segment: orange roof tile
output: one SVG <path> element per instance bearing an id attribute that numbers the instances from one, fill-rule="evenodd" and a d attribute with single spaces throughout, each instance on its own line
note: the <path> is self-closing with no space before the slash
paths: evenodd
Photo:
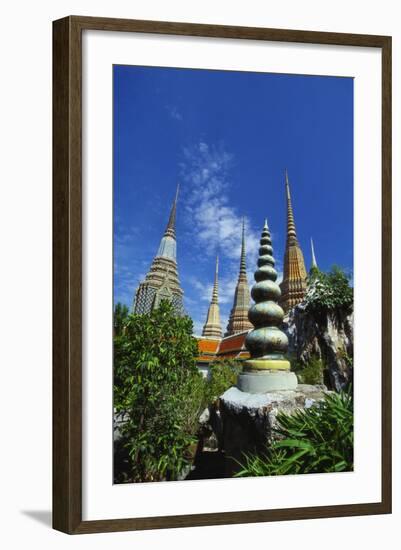
<path id="1" fill-rule="evenodd" d="M 200 352 L 212 353 L 214 354 L 217 352 L 220 342 L 219 340 L 199 339 L 198 340 L 198 348 Z"/>
<path id="2" fill-rule="evenodd" d="M 248 331 L 245 332 L 226 337 L 220 340 L 197 337 L 199 353 L 197 360 L 200 363 L 205 362 L 209 363 L 214 360 L 237 359 L 245 359 L 249 358 L 249 354 L 244 345 L 246 334 L 247 336 Z"/>
<path id="3" fill-rule="evenodd" d="M 238 334 L 228 337 L 224 338 L 221 342 L 219 347 L 218 354 L 223 354 L 236 351 L 239 352 L 245 349 L 244 344 L 245 339 L 247 332 L 242 333 Z"/>

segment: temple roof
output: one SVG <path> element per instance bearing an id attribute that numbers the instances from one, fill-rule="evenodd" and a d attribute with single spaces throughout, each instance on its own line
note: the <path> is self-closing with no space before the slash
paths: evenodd
<path id="1" fill-rule="evenodd" d="M 214 339 L 203 337 L 197 337 L 199 350 L 203 352 L 213 353 L 213 354 L 217 353 L 218 347 L 219 349 L 220 339 Z"/>
<path id="2" fill-rule="evenodd" d="M 196 362 L 202 362 L 209 363 L 214 360 L 235 359 L 245 359 L 249 357 L 249 354 L 245 347 L 245 337 L 249 331 L 244 331 L 244 332 L 228 336 L 221 339 L 216 339 L 201 337 L 196 337 L 198 343 L 199 355 Z"/>
<path id="3" fill-rule="evenodd" d="M 235 352 L 246 351 L 245 344 L 245 338 L 249 330 L 243 332 L 228 336 L 223 338 L 218 349 L 218 354 L 220 355 Z"/>

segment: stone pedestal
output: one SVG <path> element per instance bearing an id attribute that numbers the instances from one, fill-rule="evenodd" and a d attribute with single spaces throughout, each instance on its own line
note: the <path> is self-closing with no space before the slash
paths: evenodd
<path id="1" fill-rule="evenodd" d="M 275 438 L 274 429 L 277 425 L 276 417 L 278 412 L 293 413 L 298 410 L 310 408 L 323 399 L 327 390 L 326 386 L 298 385 L 292 390 L 273 391 L 252 393 L 241 391 L 236 387 L 231 387 L 219 398 L 219 432 L 220 446 L 224 450 L 226 458 L 226 475 L 230 477 L 241 468 L 239 464 L 244 461 L 244 454 L 261 453 L 265 452 L 266 446 Z"/>

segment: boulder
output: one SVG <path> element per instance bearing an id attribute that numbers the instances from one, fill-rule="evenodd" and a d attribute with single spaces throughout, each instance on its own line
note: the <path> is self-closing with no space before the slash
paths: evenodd
<path id="1" fill-rule="evenodd" d="M 226 475 L 230 476 L 240 469 L 240 463 L 243 459 L 243 453 L 262 453 L 275 436 L 274 429 L 277 425 L 276 417 L 278 412 L 292 413 L 301 409 L 310 408 L 323 399 L 327 389 L 324 385 L 316 386 L 301 384 L 294 390 L 275 391 L 262 394 L 251 394 L 240 391 L 237 387 L 231 387 L 221 396 L 217 406 L 216 416 L 219 420 L 218 432 L 221 440 L 219 446 L 224 450 L 226 459 Z"/>
<path id="2" fill-rule="evenodd" d="M 353 312 L 337 310 L 317 314 L 308 311 L 303 303 L 290 310 L 284 321 L 283 329 L 289 340 L 289 354 L 296 358 L 298 362 L 305 365 L 314 357 L 321 359 L 326 368 L 325 377 L 325 382 L 329 388 L 338 391 L 345 388 L 352 381 L 353 371 L 352 367 L 353 347 Z"/>

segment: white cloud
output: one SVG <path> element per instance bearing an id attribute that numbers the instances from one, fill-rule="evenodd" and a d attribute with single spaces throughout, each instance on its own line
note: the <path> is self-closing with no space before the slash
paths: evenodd
<path id="1" fill-rule="evenodd" d="M 219 304 L 221 305 L 233 303 L 234 294 L 237 281 L 236 277 L 219 277 L 219 288 L 218 292 L 219 296 Z M 188 281 L 197 292 L 200 300 L 209 304 L 212 296 L 213 283 L 205 283 L 202 281 L 195 277 L 190 277 Z"/>
<path id="2" fill-rule="evenodd" d="M 201 334 L 202 328 L 207 316 L 208 308 L 211 300 L 213 287 L 213 283 L 206 283 L 195 277 L 191 277 L 188 282 L 196 292 L 198 299 L 193 319 L 194 323 L 194 327 L 200 327 L 200 331 L 196 332 L 194 328 L 194 334 Z M 233 304 L 235 289 L 237 282 L 237 277 L 219 277 L 219 299 L 221 326 L 224 334 L 226 329 L 230 312 Z M 194 302 L 194 300 L 190 300 L 190 302 Z M 253 276 L 252 279 L 247 279 L 253 281 Z"/>
<path id="3" fill-rule="evenodd" d="M 230 186 L 229 171 L 233 163 L 233 156 L 221 148 L 211 147 L 204 142 L 200 142 L 196 147 L 184 149 L 184 161 L 181 165 L 181 175 L 186 184 L 185 203 L 185 208 L 195 240 L 209 256 L 217 254 L 231 260 L 240 260 L 242 213 L 229 204 L 229 190 Z M 248 266 L 255 266 L 259 244 L 260 233 L 252 229 L 249 219 L 245 217 L 246 246 Z"/>
<path id="4" fill-rule="evenodd" d="M 230 179 L 229 174 L 234 162 L 233 156 L 222 148 L 212 147 L 202 141 L 194 147 L 184 149 L 184 160 L 181 165 L 181 176 L 183 183 L 183 205 L 187 219 L 187 226 L 192 243 L 198 246 L 201 253 L 200 258 L 217 256 L 223 261 L 219 274 L 219 298 L 221 322 L 224 333 L 233 302 L 239 267 L 241 247 L 242 212 L 230 203 Z M 191 285 L 198 302 L 198 307 L 190 307 L 194 321 L 195 333 L 200 334 L 205 321 L 212 294 L 213 282 L 213 273 L 210 273 L 210 278 L 191 277 L 186 281 Z M 254 271 L 256 271 L 260 236 L 262 227 L 252 228 L 249 218 L 245 217 L 245 228 L 248 282 L 250 287 L 254 284 Z M 276 268 L 278 272 L 278 283 L 282 278 L 282 265 L 276 259 Z"/>
<path id="5" fill-rule="evenodd" d="M 114 298 L 115 302 L 119 301 L 130 306 L 132 303 L 135 291 L 139 283 L 145 278 L 147 270 L 149 266 L 149 260 L 143 260 L 133 253 L 135 249 L 140 233 L 139 229 L 135 226 L 123 227 L 120 222 L 116 220 L 117 230 L 114 235 Z"/>
<path id="6" fill-rule="evenodd" d="M 201 321 L 193 319 L 193 334 L 197 336 L 201 336 L 203 328 L 203 324 Z"/>

